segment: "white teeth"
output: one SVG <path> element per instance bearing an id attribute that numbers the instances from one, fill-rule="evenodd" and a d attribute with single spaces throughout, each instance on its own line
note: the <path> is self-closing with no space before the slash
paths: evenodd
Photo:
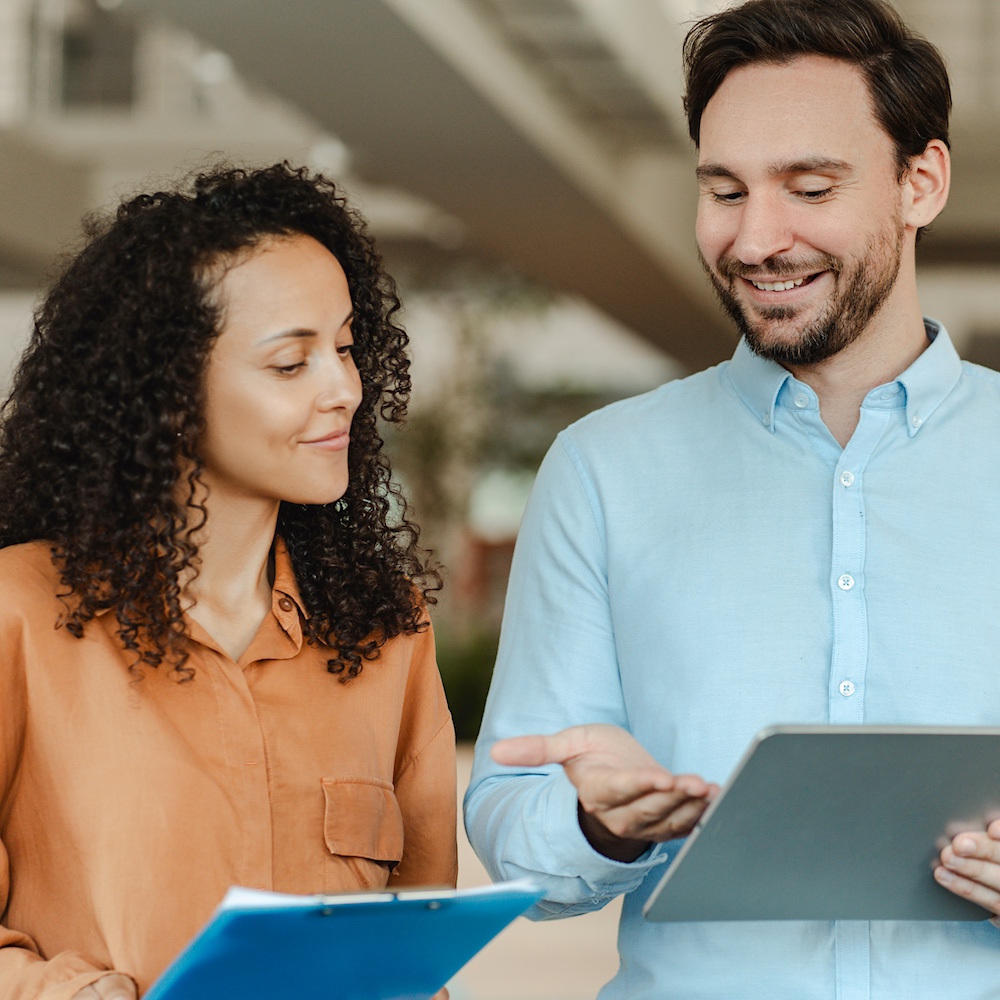
<path id="1" fill-rule="evenodd" d="M 760 290 L 769 291 L 785 291 L 801 285 L 805 279 L 772 282 L 760 281 L 749 279 L 754 286 Z"/>

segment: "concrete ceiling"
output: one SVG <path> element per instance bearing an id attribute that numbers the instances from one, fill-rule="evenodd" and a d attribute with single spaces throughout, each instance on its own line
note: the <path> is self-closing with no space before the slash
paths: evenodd
<path id="1" fill-rule="evenodd" d="M 680 120 L 680 43 L 692 10 L 713 6 L 705 0 L 281 0 L 124 0 L 123 11 L 176 24 L 230 55 L 241 75 L 294 104 L 349 147 L 353 169 L 364 181 L 399 188 L 424 198 L 461 223 L 463 252 L 506 264 L 556 289 L 583 296 L 694 370 L 730 355 L 736 337 L 719 310 L 698 265 L 693 245 L 693 157 Z M 955 167 L 952 202 L 921 249 L 922 260 L 931 265 L 996 265 L 1000 259 L 1000 199 L 991 172 L 1000 152 L 999 4 L 991 0 L 903 0 L 897 6 L 950 54 L 956 84 Z"/>
<path id="2" fill-rule="evenodd" d="M 128 6 L 168 18 L 231 54 L 241 74 L 294 101 L 349 145 L 355 170 L 368 181 L 400 186 L 434 202 L 463 222 L 467 238 L 462 248 L 511 265 L 557 289 L 582 295 L 612 316 L 662 346 L 682 364 L 696 369 L 730 355 L 735 338 L 714 302 L 694 260 L 690 218 L 686 219 L 680 249 L 663 251 L 621 218 L 622 206 L 615 204 L 613 169 L 594 170 L 589 185 L 567 172 L 538 134 L 548 128 L 584 148 L 577 153 L 584 166 L 612 158 L 587 131 L 561 109 L 536 121 L 533 135 L 523 121 L 550 98 L 546 89 L 514 96 L 529 106 L 534 95 L 538 102 L 513 122 L 510 104 L 499 108 L 496 93 L 484 93 L 483 80 L 469 80 L 469 66 L 460 68 L 409 21 L 383 0 L 282 0 L 243 0 L 239 3 L 205 3 L 201 0 L 136 0 Z M 409 6 L 468 21 L 474 31 L 490 22 L 460 2 L 450 11 L 433 1 Z M 682 189 L 664 192 L 682 214 L 693 201 L 694 187 L 686 169 Z M 506 55 L 504 39 L 484 53 L 479 47 L 471 54 L 483 62 Z M 511 59 L 500 86 L 511 84 L 518 61 Z M 685 262 L 672 266 L 663 260 L 669 251 Z M 649 204 L 648 216 L 661 214 Z M 609 190 L 594 193 L 603 182 Z"/>

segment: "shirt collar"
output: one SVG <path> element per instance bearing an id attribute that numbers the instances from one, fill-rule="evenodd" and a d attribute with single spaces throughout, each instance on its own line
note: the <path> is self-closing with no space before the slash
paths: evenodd
<path id="1" fill-rule="evenodd" d="M 309 617 L 302 601 L 292 565 L 291 559 L 284 541 L 281 537 L 276 536 L 274 546 L 274 562 L 275 576 L 272 591 L 276 601 L 285 596 L 292 600 L 303 617 Z"/>
<path id="2" fill-rule="evenodd" d="M 910 438 L 916 434 L 957 384 L 962 374 L 962 363 L 943 324 L 933 319 L 925 318 L 925 329 L 931 344 L 895 381 L 903 387 L 906 400 L 907 428 Z"/>
<path id="3" fill-rule="evenodd" d="M 728 368 L 728 374 L 732 385 L 742 401 L 758 420 L 773 433 L 775 429 L 774 412 L 778 395 L 785 382 L 792 378 L 791 373 L 776 362 L 759 357 L 748 346 L 745 339 L 741 338 Z"/>
<path id="4" fill-rule="evenodd" d="M 274 583 L 272 587 L 272 614 L 283 631 L 297 646 L 302 642 L 302 622 L 308 615 L 301 598 L 288 551 L 284 541 L 280 536 L 275 538 L 274 549 Z"/>
<path id="5" fill-rule="evenodd" d="M 295 655 L 301 647 L 303 639 L 302 622 L 305 612 L 294 575 L 290 556 L 282 538 L 276 536 L 274 544 L 274 582 L 272 586 L 271 615 L 264 618 L 256 634 L 239 659 L 238 665 L 242 667 L 259 660 L 274 660 L 287 659 Z M 185 615 L 186 631 L 188 637 L 207 647 L 223 652 L 212 637 L 191 616 Z"/>
<path id="6" fill-rule="evenodd" d="M 934 319 L 924 318 L 924 325 L 930 344 L 910 366 L 891 383 L 901 385 L 905 398 L 907 427 L 910 437 L 916 434 L 955 386 L 961 375 L 961 362 L 944 325 Z M 773 433 L 775 429 L 775 410 L 779 394 L 786 382 L 794 380 L 790 372 L 776 362 L 762 358 L 753 353 L 742 337 L 727 368 L 731 384 L 743 402 L 758 420 Z"/>

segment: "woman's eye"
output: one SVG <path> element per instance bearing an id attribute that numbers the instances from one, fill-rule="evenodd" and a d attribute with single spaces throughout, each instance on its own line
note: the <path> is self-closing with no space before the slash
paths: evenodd
<path id="1" fill-rule="evenodd" d="M 356 345 L 353 343 L 342 345 L 337 348 L 337 354 L 343 357 L 353 354 Z"/>
<path id="2" fill-rule="evenodd" d="M 305 367 L 306 363 L 305 361 L 301 361 L 287 365 L 279 365 L 273 366 L 273 370 L 280 375 L 292 375 L 298 370 Z"/>

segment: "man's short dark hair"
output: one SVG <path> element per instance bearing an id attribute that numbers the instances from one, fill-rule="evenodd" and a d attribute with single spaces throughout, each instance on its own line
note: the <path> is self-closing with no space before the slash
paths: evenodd
<path id="1" fill-rule="evenodd" d="M 913 156 L 921 154 L 933 138 L 947 143 L 951 96 L 947 69 L 937 48 L 907 27 L 895 10 L 882 0 L 751 0 L 698 21 L 688 33 L 684 46 L 686 89 L 684 104 L 690 134 L 697 147 L 703 110 L 730 71 L 754 63 L 786 63 L 803 55 L 820 55 L 840 59 L 857 66 L 866 79 L 875 117 L 894 143 L 898 168 L 902 175 Z"/>

